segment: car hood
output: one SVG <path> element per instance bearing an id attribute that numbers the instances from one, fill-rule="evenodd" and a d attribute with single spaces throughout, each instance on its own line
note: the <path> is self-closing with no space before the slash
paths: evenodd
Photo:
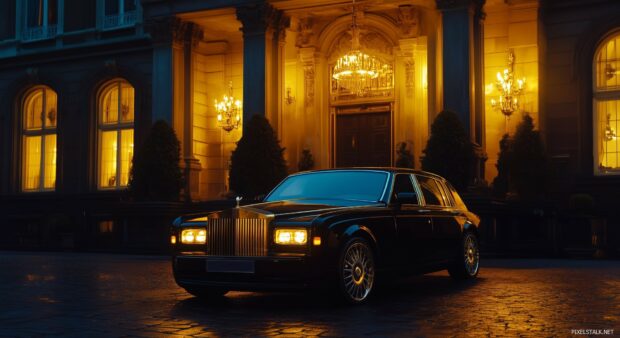
<path id="1" fill-rule="evenodd" d="M 274 218 L 277 220 L 287 221 L 310 222 L 316 217 L 322 214 L 348 208 L 369 207 L 383 206 L 383 203 L 351 200 L 317 200 L 305 199 L 303 200 L 297 200 L 266 202 L 242 206 L 211 213 L 205 213 L 189 215 L 182 217 L 184 222 L 205 222 L 210 218 Z"/>

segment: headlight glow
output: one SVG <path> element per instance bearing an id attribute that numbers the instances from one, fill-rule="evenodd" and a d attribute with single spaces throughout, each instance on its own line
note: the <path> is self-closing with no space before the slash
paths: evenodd
<path id="1" fill-rule="evenodd" d="M 274 239 L 274 243 L 282 245 L 303 245 L 307 243 L 307 238 L 308 238 L 306 229 L 276 229 Z"/>
<path id="2" fill-rule="evenodd" d="M 183 229 L 181 233 L 181 243 L 186 244 L 205 244 L 206 242 L 206 230 L 204 229 Z"/>

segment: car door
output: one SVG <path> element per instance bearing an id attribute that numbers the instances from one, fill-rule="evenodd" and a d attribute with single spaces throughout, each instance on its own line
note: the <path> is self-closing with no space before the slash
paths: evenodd
<path id="1" fill-rule="evenodd" d="M 458 252 L 461 231 L 459 223 L 457 220 L 459 211 L 453 205 L 452 200 L 447 193 L 448 191 L 443 182 L 436 178 L 423 175 L 416 175 L 426 203 L 426 207 L 432 210 L 433 233 L 431 241 L 434 248 L 434 260 L 439 261 L 453 259 Z"/>
<path id="2" fill-rule="evenodd" d="M 391 204 L 394 205 L 395 218 L 397 227 L 397 244 L 400 260 L 404 266 L 411 268 L 427 263 L 430 247 L 429 247 L 432 236 L 432 221 L 428 211 L 420 206 L 420 201 L 418 193 L 414 186 L 413 180 L 413 176 L 409 174 L 395 174 L 393 193 L 391 199 Z M 406 201 L 398 201 L 397 196 L 400 193 L 410 193 L 413 198 Z"/>

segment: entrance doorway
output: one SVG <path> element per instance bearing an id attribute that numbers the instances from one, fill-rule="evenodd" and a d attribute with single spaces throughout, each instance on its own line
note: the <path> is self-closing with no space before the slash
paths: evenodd
<path id="1" fill-rule="evenodd" d="M 391 166 L 391 111 L 380 111 L 365 113 L 345 113 L 336 115 L 336 150 L 335 167 L 356 167 L 367 166 L 380 167 Z"/>

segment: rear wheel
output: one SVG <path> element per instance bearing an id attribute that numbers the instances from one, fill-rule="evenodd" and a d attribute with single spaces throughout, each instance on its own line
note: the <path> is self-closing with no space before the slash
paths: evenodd
<path id="1" fill-rule="evenodd" d="M 478 240 L 475 234 L 471 230 L 464 233 L 461 245 L 462 246 L 458 260 L 454 265 L 448 268 L 448 271 L 451 277 L 459 280 L 475 278 L 479 271 L 479 249 Z"/>
<path id="2" fill-rule="evenodd" d="M 340 291 L 345 300 L 350 303 L 357 304 L 362 303 L 368 298 L 372 291 L 374 286 L 375 270 L 375 264 L 373 252 L 367 241 L 361 238 L 352 238 L 344 247 L 340 255 L 339 276 Z"/>
<path id="3" fill-rule="evenodd" d="M 185 290 L 189 293 L 198 298 L 203 299 L 208 299 L 210 300 L 222 298 L 229 290 L 224 289 L 220 288 L 206 287 L 186 287 Z"/>

